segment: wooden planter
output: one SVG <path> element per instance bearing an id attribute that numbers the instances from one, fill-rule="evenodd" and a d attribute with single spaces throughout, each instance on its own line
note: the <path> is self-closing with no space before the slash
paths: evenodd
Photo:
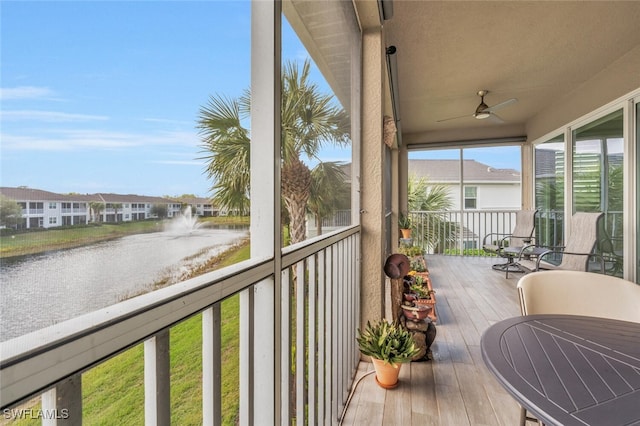
<path id="1" fill-rule="evenodd" d="M 416 273 L 416 274 L 422 277 L 427 288 L 430 294 L 430 299 L 418 299 L 412 302 L 417 305 L 421 305 L 420 304 L 429 306 L 432 308 L 428 315 L 432 322 L 437 323 L 436 300 L 436 295 L 434 291 L 430 277 L 428 272 Z"/>

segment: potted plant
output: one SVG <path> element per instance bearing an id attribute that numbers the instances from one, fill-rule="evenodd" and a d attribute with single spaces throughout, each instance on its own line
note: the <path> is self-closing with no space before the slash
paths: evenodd
<path id="1" fill-rule="evenodd" d="M 423 256 L 424 254 L 424 250 L 422 247 L 415 245 L 400 245 L 398 249 L 398 252 L 405 255 L 411 259 L 419 256 Z"/>
<path id="2" fill-rule="evenodd" d="M 402 363 L 409 362 L 419 351 L 410 332 L 402 327 L 399 323 L 395 322 L 392 323 L 385 320 L 380 320 L 373 324 L 368 321 L 364 331 L 358 330 L 359 335 L 357 339 L 361 353 L 371 357 L 376 373 L 376 380 L 379 385 L 386 389 L 391 389 L 397 386 L 398 382 L 398 377 Z"/>
<path id="3" fill-rule="evenodd" d="M 437 319 L 435 308 L 436 302 L 435 295 L 435 291 L 431 285 L 431 281 L 428 275 L 424 276 L 411 269 L 407 275 L 405 282 L 405 291 L 403 295 L 404 300 L 413 304 L 413 306 L 427 306 L 431 308 L 427 313 L 427 316 L 435 323 Z"/>
<path id="4" fill-rule="evenodd" d="M 411 237 L 411 221 L 408 215 L 404 214 L 405 213 L 400 212 L 398 218 L 398 222 L 399 226 L 402 236 L 403 239 L 410 239 Z"/>

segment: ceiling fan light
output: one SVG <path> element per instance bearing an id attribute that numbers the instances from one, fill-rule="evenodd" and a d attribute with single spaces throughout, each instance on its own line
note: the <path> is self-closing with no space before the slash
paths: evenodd
<path id="1" fill-rule="evenodd" d="M 482 111 L 484 112 L 479 112 L 475 114 L 475 118 L 478 119 L 485 119 L 491 116 L 490 112 L 488 112 Z"/>

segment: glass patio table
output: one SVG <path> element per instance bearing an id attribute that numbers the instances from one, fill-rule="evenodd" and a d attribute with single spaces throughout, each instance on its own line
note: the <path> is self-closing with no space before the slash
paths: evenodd
<path id="1" fill-rule="evenodd" d="M 506 390 L 524 407 L 546 425 L 623 425 L 640 424 L 640 323 L 592 317 L 565 315 L 532 315 L 512 318 L 495 323 L 484 332 L 481 341 L 481 352 L 486 365 Z M 594 310 L 598 301 L 594 299 Z"/>

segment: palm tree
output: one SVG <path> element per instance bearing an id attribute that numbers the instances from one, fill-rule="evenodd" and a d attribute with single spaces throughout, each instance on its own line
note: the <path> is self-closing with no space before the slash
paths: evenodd
<path id="1" fill-rule="evenodd" d="M 101 222 L 101 218 L 100 214 L 103 209 L 104 211 L 104 203 L 100 202 L 90 202 L 89 205 L 92 212 L 93 221 L 96 222 Z"/>
<path id="2" fill-rule="evenodd" d="M 341 163 L 337 162 L 325 162 L 320 164 L 311 171 L 311 185 L 308 206 L 309 211 L 315 216 L 316 224 L 316 235 L 322 234 L 322 223 L 323 219 L 331 216 L 340 208 L 349 209 L 350 197 L 350 189 L 346 182 L 347 177 L 341 167 Z"/>
<path id="3" fill-rule="evenodd" d="M 460 228 L 457 223 L 448 221 L 445 215 L 441 213 L 435 213 L 452 209 L 453 203 L 446 186 L 439 184 L 430 184 L 427 179 L 423 177 L 419 178 L 412 174 L 408 180 L 408 205 L 410 211 L 418 211 L 424 213 L 420 213 L 420 220 L 413 221 L 425 244 L 434 249 L 434 252 L 438 253 L 443 251 L 445 247 L 449 246 L 455 242 Z"/>
<path id="4" fill-rule="evenodd" d="M 114 215 L 114 222 L 118 223 L 118 211 L 122 209 L 123 205 L 122 203 L 112 203 L 111 206 L 114 210 L 115 214 Z"/>
<path id="5" fill-rule="evenodd" d="M 289 224 L 291 244 L 304 240 L 306 235 L 305 214 L 312 187 L 312 173 L 301 157 L 317 159 L 319 152 L 326 144 L 345 145 L 350 143 L 348 129 L 349 120 L 345 111 L 334 104 L 333 95 L 321 93 L 317 85 L 309 80 L 311 65 L 307 59 L 300 69 L 294 61 L 284 65 L 282 79 L 282 143 L 281 162 L 282 198 L 290 220 Z M 250 145 L 249 131 L 243 124 L 250 114 L 250 94 L 247 89 L 239 99 L 231 99 L 220 96 L 212 96 L 206 106 L 200 109 L 197 127 L 200 131 L 207 164 L 206 174 L 215 182 L 211 188 L 214 202 L 231 210 L 249 211 L 250 167 L 249 161 Z"/>

